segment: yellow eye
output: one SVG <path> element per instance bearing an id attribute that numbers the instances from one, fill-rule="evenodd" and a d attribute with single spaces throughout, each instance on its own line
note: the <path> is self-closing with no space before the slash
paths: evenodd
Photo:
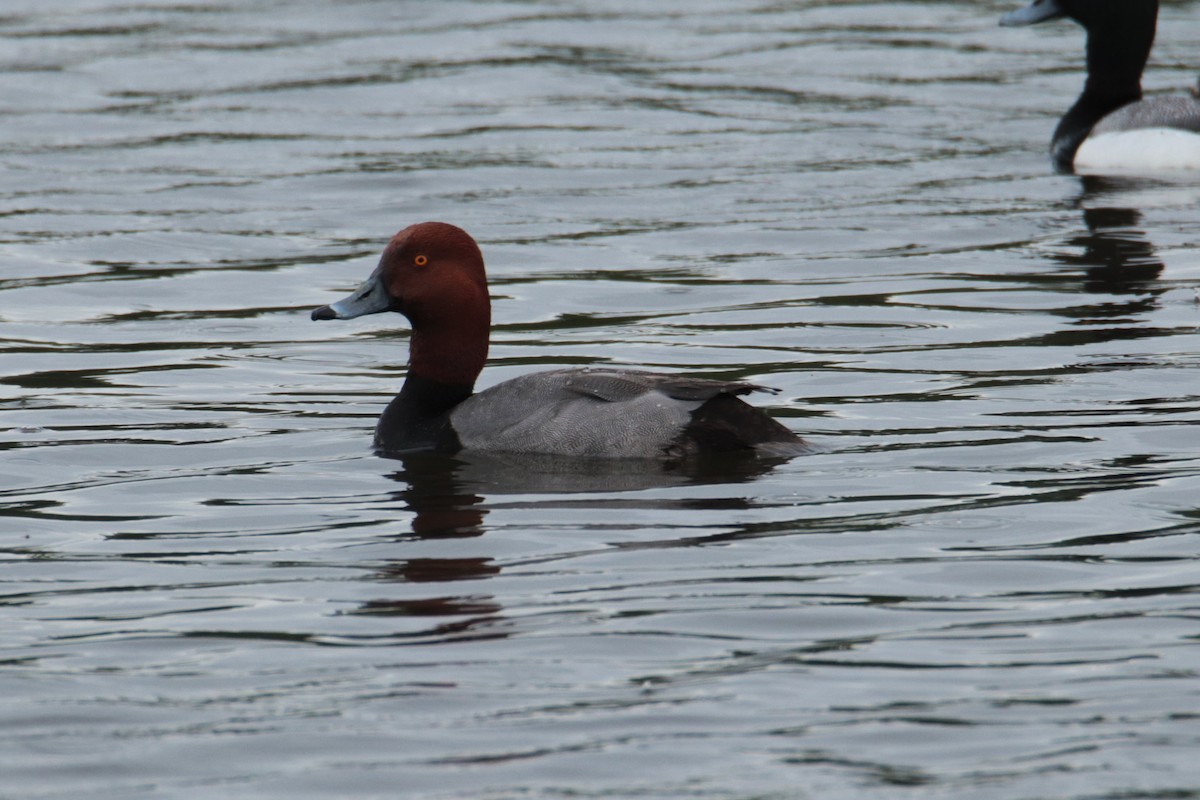
<path id="1" fill-rule="evenodd" d="M 417 255 L 414 260 L 415 264 L 418 266 L 425 266 L 428 262 L 428 258 L 424 255 Z"/>

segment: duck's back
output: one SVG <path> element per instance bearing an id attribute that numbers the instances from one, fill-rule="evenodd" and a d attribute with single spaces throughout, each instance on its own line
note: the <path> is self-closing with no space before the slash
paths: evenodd
<path id="1" fill-rule="evenodd" d="M 752 384 L 695 379 L 666 374 L 621 370 L 567 369 L 529 374 L 500 383 L 463 401 L 450 414 L 450 422 L 464 449 L 553 454 L 583 457 L 634 458 L 678 457 L 700 452 L 756 449 L 769 452 L 804 448 L 803 440 L 760 410 L 744 403 L 735 396 L 763 389 Z"/>
<path id="2" fill-rule="evenodd" d="M 1190 95 L 1164 95 L 1141 99 L 1123 106 L 1105 116 L 1092 128 L 1091 135 L 1096 136 L 1109 133 L 1142 129 L 1161 128 L 1200 132 L 1200 99 Z"/>

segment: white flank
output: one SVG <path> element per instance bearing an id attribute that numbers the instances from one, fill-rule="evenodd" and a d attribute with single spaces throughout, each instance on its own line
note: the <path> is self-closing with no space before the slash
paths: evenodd
<path id="1" fill-rule="evenodd" d="M 1200 170 L 1200 133 L 1169 128 L 1149 128 L 1106 133 L 1086 138 L 1073 159 L 1076 173 L 1097 174 L 1140 172 L 1160 172 L 1184 170 Z"/>

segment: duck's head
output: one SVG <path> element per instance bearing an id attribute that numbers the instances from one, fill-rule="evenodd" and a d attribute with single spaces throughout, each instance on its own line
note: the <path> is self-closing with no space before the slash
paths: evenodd
<path id="1" fill-rule="evenodd" d="M 441 382 L 472 383 L 482 368 L 486 356 L 490 327 L 490 304 L 483 258 L 476 241 L 462 229 L 443 222 L 425 222 L 407 227 L 391 238 L 371 276 L 350 295 L 337 302 L 313 310 L 312 320 L 349 319 L 392 310 L 403 314 L 412 325 L 413 335 L 410 347 L 410 373 Z"/>

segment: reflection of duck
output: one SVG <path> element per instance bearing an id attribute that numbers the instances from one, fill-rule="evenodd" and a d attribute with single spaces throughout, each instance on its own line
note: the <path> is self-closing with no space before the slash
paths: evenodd
<path id="1" fill-rule="evenodd" d="M 486 359 L 490 329 L 490 304 L 482 254 L 468 233 L 446 223 L 429 222 L 411 226 L 393 236 L 372 276 L 348 298 L 313 311 L 313 320 L 346 319 L 389 310 L 403 313 L 413 326 L 408 374 L 401 391 L 380 417 L 374 443 L 385 455 L 422 450 L 512 452 L 580 457 L 677 459 L 712 452 L 758 452 L 769 456 L 795 455 L 808 449 L 803 441 L 784 426 L 736 396 L 764 389 L 750 383 L 696 379 L 684 376 L 615 369 L 562 369 L 519 376 L 473 395 L 473 387 Z"/>
<path id="2" fill-rule="evenodd" d="M 456 547 L 452 557 L 415 557 L 386 562 L 375 571 L 375 579 L 382 584 L 428 585 L 429 590 L 395 592 L 401 596 L 369 600 L 361 604 L 352 614 L 412 618 L 435 620 L 434 624 L 404 635 L 407 639 L 423 642 L 497 637 L 507 635 L 504 624 L 503 606 L 490 594 L 479 592 L 478 582 L 497 576 L 502 569 L 493 557 L 464 554 Z M 434 454 L 417 454 L 404 461 L 402 470 L 390 476 L 405 487 L 394 495 L 407 510 L 414 513 L 411 537 L 424 540 L 473 538 L 484 534 L 483 521 L 487 511 L 480 506 L 484 499 L 456 481 L 456 463 L 448 457 Z M 447 591 L 451 584 L 471 585 L 474 591 L 455 593 Z"/>
<path id="3" fill-rule="evenodd" d="M 1044 346 L 1072 348 L 1089 345 L 1162 336 L 1171 332 L 1153 325 L 1150 316 L 1160 305 L 1160 297 L 1168 290 L 1156 281 L 1164 266 L 1142 228 L 1140 211 L 1126 205 L 1136 192 L 1159 187 L 1162 182 L 1145 178 L 1080 176 L 1082 191 L 1068 202 L 1082 213 L 1084 227 L 1075 226 L 1049 251 L 1048 258 L 1066 268 L 1058 271 L 1041 271 L 1017 276 L 1019 281 L 1062 295 L 1067 303 L 1050 310 L 1051 315 L 1068 320 L 1068 324 L 1027 342 Z M 1081 291 L 1096 296 L 1081 296 Z"/>
<path id="4" fill-rule="evenodd" d="M 612 512 L 615 525 L 637 510 L 692 509 L 737 510 L 752 505 L 745 497 L 716 494 L 674 500 L 623 494 L 648 489 L 701 483 L 734 484 L 750 481 L 770 471 L 778 461 L 759 458 L 692 459 L 678 466 L 652 460 L 628 461 L 464 452 L 453 455 L 422 451 L 396 457 L 402 468 L 388 476 L 403 486 L 393 495 L 406 511 L 413 513 L 411 534 L 401 535 L 401 540 L 470 540 L 485 533 L 484 521 L 490 509 L 483 496 L 511 496 L 493 507 L 555 513 L 554 509 L 582 502 L 590 508 Z M 405 584 L 399 596 L 363 601 L 352 614 L 435 619 L 434 625 L 403 636 L 412 641 L 503 637 L 510 633 L 502 604 L 485 589 L 488 580 L 501 574 L 502 563 L 492 555 L 464 554 L 465 542 L 451 547 L 452 557 L 421 556 L 385 562 L 374 573 L 380 584 Z M 563 495 L 591 493 L 585 500 Z M 454 584 L 471 588 L 454 593 Z M 595 493 L 613 494 L 609 497 L 595 497 Z M 717 536 L 731 537 L 726 530 Z"/>
<path id="5" fill-rule="evenodd" d="M 480 507 L 484 497 L 463 485 L 457 477 L 458 465 L 456 461 L 440 454 L 426 453 L 414 453 L 402 458 L 403 469 L 391 475 L 392 479 L 402 483 L 405 488 L 394 495 L 414 516 L 412 523 L 413 534 L 419 538 L 454 538 L 478 536 L 484 534 L 483 521 L 486 511 Z"/>
<path id="6" fill-rule="evenodd" d="M 1096 176 L 1082 176 L 1082 195 L 1077 199 L 1087 230 L 1068 239 L 1066 243 L 1082 250 L 1077 254 L 1062 254 L 1058 260 L 1063 264 L 1084 268 L 1089 279 L 1085 288 L 1089 291 L 1118 294 L 1148 292 L 1147 283 L 1158 278 L 1164 266 L 1141 226 L 1141 212 L 1133 208 L 1102 205 L 1097 200 L 1110 191 L 1128 188 L 1125 183 Z"/>
<path id="7" fill-rule="evenodd" d="M 1082 94 L 1060 121 L 1053 136 L 1051 150 L 1056 166 L 1063 171 L 1089 172 L 1190 169 L 1200 169 L 1200 101 L 1195 96 L 1175 95 L 1142 99 L 1141 76 L 1155 37 L 1158 0 L 1036 0 L 1029 6 L 1004 16 L 1000 24 L 1008 26 L 1027 25 L 1068 16 L 1087 29 L 1087 79 Z"/>
<path id="8" fill-rule="evenodd" d="M 784 459 L 711 457 L 690 459 L 680 464 L 650 460 L 579 459 L 551 455 L 473 452 L 468 451 L 449 456 L 438 454 L 409 454 L 401 457 L 407 469 L 395 477 L 418 482 L 404 495 L 413 509 L 421 513 L 410 495 L 433 474 L 447 470 L 460 498 L 505 495 L 635 492 L 649 489 L 714 483 L 731 484 L 749 481 L 768 473 Z M 423 489 L 422 506 L 429 508 L 429 491 Z M 660 507 L 668 507 L 671 502 L 658 499 Z"/>
<path id="9" fill-rule="evenodd" d="M 485 534 L 484 520 L 489 510 L 485 497 L 524 496 L 516 501 L 528 507 L 549 507 L 565 501 L 547 495 L 639 492 L 649 489 L 695 485 L 734 485 L 750 482 L 772 471 L 783 459 L 713 457 L 693 459 L 679 465 L 653 460 L 623 461 L 608 459 L 577 459 L 560 456 L 461 452 L 453 455 L 430 452 L 421 452 L 392 456 L 403 466 L 388 477 L 404 485 L 393 497 L 414 515 L 411 534 L 418 539 L 469 538 Z M 743 498 L 715 497 L 673 500 L 656 497 L 649 501 L 652 508 L 735 508 L 747 505 Z M 591 499 L 587 501 L 594 505 L 630 507 L 642 501 L 636 498 Z M 463 569 L 476 570 L 476 566 L 465 564 Z"/>

